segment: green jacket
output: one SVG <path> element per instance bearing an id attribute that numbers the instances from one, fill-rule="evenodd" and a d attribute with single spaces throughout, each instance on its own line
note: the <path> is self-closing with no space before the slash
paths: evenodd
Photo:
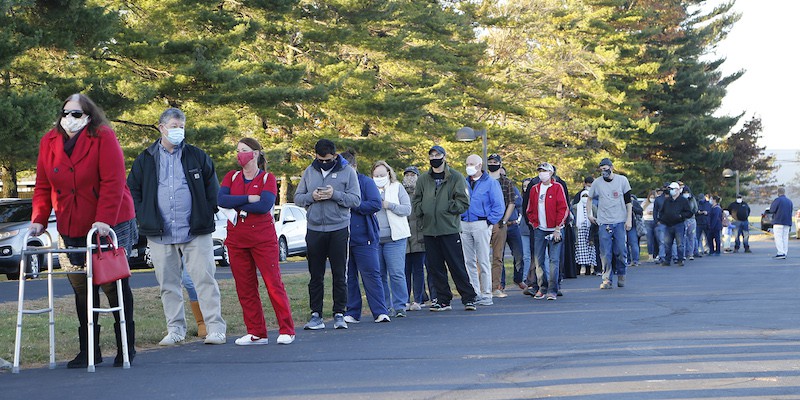
<path id="1" fill-rule="evenodd" d="M 460 215 L 468 209 L 470 202 L 464 177 L 457 171 L 445 165 L 445 178 L 438 188 L 433 178 L 431 169 L 426 173 L 420 174 L 412 202 L 413 212 L 419 219 L 422 233 L 426 236 L 438 236 L 461 233 Z"/>

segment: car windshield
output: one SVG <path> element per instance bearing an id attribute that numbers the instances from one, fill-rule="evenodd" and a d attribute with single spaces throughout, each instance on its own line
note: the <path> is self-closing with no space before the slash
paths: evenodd
<path id="1" fill-rule="evenodd" d="M 273 214 L 275 222 L 280 220 L 281 211 L 281 208 L 279 208 L 275 207 L 274 210 Z"/>
<path id="2" fill-rule="evenodd" d="M 32 208 L 31 204 L 21 203 L 15 204 L 0 204 L 0 223 L 13 223 L 30 221 L 32 214 Z"/>

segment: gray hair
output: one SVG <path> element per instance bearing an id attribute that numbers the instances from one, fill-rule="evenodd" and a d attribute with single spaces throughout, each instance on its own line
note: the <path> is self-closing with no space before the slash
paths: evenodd
<path id="1" fill-rule="evenodd" d="M 180 121 L 185 123 L 186 117 L 184 113 L 180 109 L 176 108 L 168 108 L 163 112 L 159 118 L 159 125 L 165 125 L 169 120 L 174 119 L 180 120 Z"/>

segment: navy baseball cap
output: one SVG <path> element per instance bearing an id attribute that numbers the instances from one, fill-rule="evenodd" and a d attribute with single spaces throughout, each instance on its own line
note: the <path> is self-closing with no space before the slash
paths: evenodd
<path id="1" fill-rule="evenodd" d="M 415 175 L 420 175 L 420 173 L 417 167 L 415 166 L 409 166 L 404 169 L 404 174 L 407 173 L 411 172 L 417 174 Z"/>
<path id="2" fill-rule="evenodd" d="M 434 151 L 436 151 L 441 154 L 444 155 L 446 155 L 446 153 L 444 149 L 440 146 L 438 145 L 434 145 L 436 146 L 432 146 L 429 151 L 429 154 Z"/>

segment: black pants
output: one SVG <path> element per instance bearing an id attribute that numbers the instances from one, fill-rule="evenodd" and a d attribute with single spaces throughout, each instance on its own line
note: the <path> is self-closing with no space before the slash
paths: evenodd
<path id="1" fill-rule="evenodd" d="M 321 232 L 308 230 L 306 235 L 307 251 L 307 259 L 310 278 L 308 286 L 310 307 L 312 312 L 317 312 L 322 316 L 324 291 L 324 278 L 326 266 L 326 260 L 330 262 L 333 285 L 333 313 L 344 313 L 347 301 L 346 267 L 348 259 L 349 228 L 344 228 L 333 232 Z"/>
<path id="2" fill-rule="evenodd" d="M 426 250 L 426 263 L 429 273 L 433 279 L 438 304 L 449 305 L 453 296 L 448 281 L 446 263 L 461 298 L 462 303 L 475 302 L 476 294 L 470 283 L 466 269 L 460 235 L 456 234 L 437 236 L 423 236 Z"/>
<path id="3" fill-rule="evenodd" d="M 75 295 L 76 312 L 81 326 L 87 326 L 87 297 L 88 293 L 86 276 L 81 274 L 72 274 L 67 276 Z M 112 227 L 116 234 L 119 248 L 125 248 L 129 255 L 133 244 L 138 239 L 138 231 L 135 224 L 135 220 L 130 220 Z M 99 303 L 99 287 L 103 289 L 109 301 L 111 308 L 120 305 L 115 281 L 101 286 L 93 285 L 91 289 L 95 308 Z M 128 277 L 122 280 L 122 293 L 126 323 L 134 322 L 133 313 L 133 297 Z M 85 237 L 78 238 L 74 237 L 60 236 L 65 247 L 86 247 L 86 241 Z M 85 266 L 85 253 L 68 253 L 69 262 L 74 266 Z M 113 312 L 115 320 L 119 323 L 119 312 Z M 97 323 L 98 313 L 94 313 L 94 322 Z M 106 243 L 106 238 L 102 238 L 103 243 Z"/>

